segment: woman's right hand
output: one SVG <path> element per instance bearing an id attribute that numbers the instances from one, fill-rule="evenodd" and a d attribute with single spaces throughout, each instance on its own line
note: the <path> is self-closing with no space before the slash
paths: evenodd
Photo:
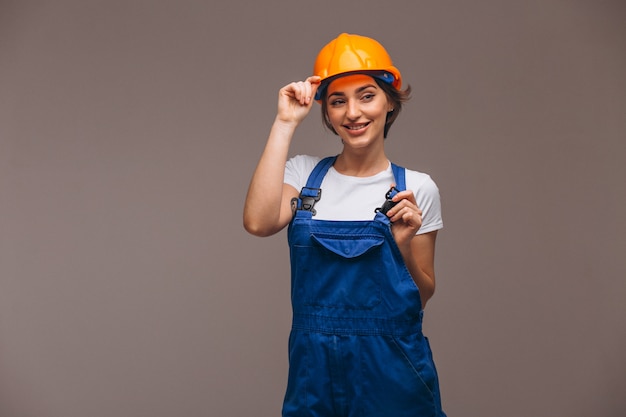
<path id="1" fill-rule="evenodd" d="M 315 95 L 320 84 L 320 77 L 312 76 L 303 81 L 293 82 L 281 88 L 279 92 L 278 111 L 265 147 L 251 181 L 244 207 L 244 226 L 251 234 L 259 236 L 268 236 L 276 233 L 285 227 L 293 216 L 291 204 L 292 198 L 297 197 L 300 192 L 290 185 L 284 183 L 284 173 L 290 144 L 295 130 L 298 125 L 307 115 L 312 107 Z"/>
<path id="2" fill-rule="evenodd" d="M 320 76 L 310 76 L 305 81 L 293 82 L 280 89 L 279 93 L 277 119 L 281 122 L 299 124 L 307 115 L 312 107 L 315 95 L 320 83 Z"/>

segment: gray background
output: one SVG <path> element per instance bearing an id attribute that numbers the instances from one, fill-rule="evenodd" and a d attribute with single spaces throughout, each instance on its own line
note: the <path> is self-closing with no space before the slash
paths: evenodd
<path id="1" fill-rule="evenodd" d="M 427 307 L 426 326 L 439 368 L 444 406 L 450 417 L 626 416 L 626 186 L 626 5 L 624 1 L 542 0 L 516 1 L 242 1 L 2 1 L 0 5 L 0 411 L 2 417 L 217 416 L 278 416 L 287 372 L 286 346 L 290 320 L 288 255 L 284 232 L 265 240 L 247 235 L 241 226 L 242 200 L 275 113 L 277 92 L 282 85 L 309 75 L 317 51 L 343 30 L 375 37 L 385 45 L 415 92 L 387 141 L 389 156 L 396 162 L 431 174 L 441 188 L 445 226 L 437 242 L 437 293 Z M 340 151 L 336 138 L 323 131 L 317 108 L 298 131 L 291 153 L 331 154 Z"/>

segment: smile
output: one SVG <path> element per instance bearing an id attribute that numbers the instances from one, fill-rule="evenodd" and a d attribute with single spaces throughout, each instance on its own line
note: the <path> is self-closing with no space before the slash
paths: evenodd
<path id="1" fill-rule="evenodd" d="M 349 130 L 359 130 L 364 128 L 369 125 L 369 121 L 368 123 L 364 123 L 356 125 L 344 125 L 345 128 Z"/>

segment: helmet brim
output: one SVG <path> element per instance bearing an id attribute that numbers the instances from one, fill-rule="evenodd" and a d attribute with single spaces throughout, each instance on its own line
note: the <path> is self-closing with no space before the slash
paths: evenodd
<path id="1" fill-rule="evenodd" d="M 339 78 L 351 75 L 359 74 L 363 74 L 371 76 L 389 84 L 391 84 L 397 89 L 399 89 L 401 84 L 401 80 L 389 71 L 382 70 L 378 71 L 374 70 L 360 70 L 356 71 L 351 71 L 339 74 L 326 78 L 321 81 L 319 86 L 316 92 L 315 100 L 320 101 L 324 96 L 327 88 L 330 83 L 335 80 Z"/>

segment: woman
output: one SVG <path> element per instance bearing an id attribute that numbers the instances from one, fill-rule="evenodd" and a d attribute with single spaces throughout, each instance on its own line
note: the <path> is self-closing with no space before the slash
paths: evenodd
<path id="1" fill-rule="evenodd" d="M 314 74 L 303 81 L 291 83 L 280 90 L 277 113 L 265 148 L 252 179 L 244 207 L 244 225 L 247 231 L 257 236 L 269 236 L 289 225 L 288 237 L 291 255 L 293 323 L 289 343 L 290 372 L 282 416 L 445 416 L 441 408 L 437 376 L 429 345 L 421 330 L 423 309 L 435 290 L 434 257 L 437 231 L 442 228 L 438 188 L 428 175 L 391 164 L 385 154 L 385 139 L 411 89 L 401 90 L 401 75 L 382 46 L 372 38 L 342 33 L 321 50 L 315 63 Z M 339 155 L 323 159 L 303 155 L 288 159 L 289 146 L 296 128 L 307 115 L 316 100 L 321 102 L 323 121 L 342 140 L 343 148 Z"/>

